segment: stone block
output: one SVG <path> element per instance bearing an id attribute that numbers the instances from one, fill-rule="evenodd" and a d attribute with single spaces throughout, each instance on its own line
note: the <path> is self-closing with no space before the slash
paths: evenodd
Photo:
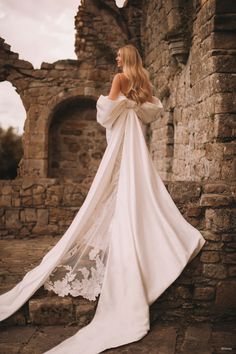
<path id="1" fill-rule="evenodd" d="M 236 289 L 236 281 L 234 280 L 226 280 L 218 283 L 216 291 L 216 298 L 215 303 L 216 307 L 218 307 L 225 310 L 228 309 L 236 309 L 236 303 L 235 299 Z"/>
<path id="2" fill-rule="evenodd" d="M 203 251 L 201 254 L 200 260 L 204 263 L 215 263 L 219 262 L 220 258 L 219 252 L 211 251 Z"/>
<path id="3" fill-rule="evenodd" d="M 231 252 L 233 253 L 224 254 L 222 258 L 222 263 L 229 264 L 236 264 L 236 254 L 235 252 Z"/>
<path id="4" fill-rule="evenodd" d="M 228 275 L 231 277 L 236 277 L 236 265 L 231 265 L 233 266 L 229 265 L 228 270 Z"/>
<path id="5" fill-rule="evenodd" d="M 26 208 L 22 210 L 21 210 L 20 214 L 21 216 L 21 220 L 24 224 L 25 221 L 26 223 L 35 222 L 37 221 L 37 216 L 36 209 L 32 208 Z"/>
<path id="6" fill-rule="evenodd" d="M 214 73 L 210 78 L 211 92 L 213 93 L 230 92 L 234 92 L 236 84 L 236 79 L 232 73 Z"/>
<path id="7" fill-rule="evenodd" d="M 230 93 L 224 92 L 226 93 L 218 93 L 213 96 L 214 98 L 214 112 L 217 114 L 230 113 L 235 111 L 236 109 L 236 101 L 234 93 Z"/>
<path id="8" fill-rule="evenodd" d="M 224 159 L 221 163 L 221 170 L 220 179 L 225 180 L 233 181 L 235 179 L 236 173 L 236 159 L 230 158 L 231 159 L 225 158 Z"/>
<path id="9" fill-rule="evenodd" d="M 12 191 L 12 187 L 10 186 L 5 185 L 1 187 L 1 194 L 6 195 L 11 195 Z"/>
<path id="10" fill-rule="evenodd" d="M 200 201 L 200 205 L 203 206 L 209 206 L 213 207 L 226 206 L 230 205 L 234 203 L 234 199 L 233 196 L 229 195 L 213 194 L 203 194 L 201 197 Z"/>
<path id="11" fill-rule="evenodd" d="M 52 185 L 54 186 L 49 186 L 46 192 L 46 196 L 45 203 L 46 206 L 57 206 L 61 204 L 63 195 L 63 186 L 61 185 Z"/>
<path id="12" fill-rule="evenodd" d="M 203 267 L 203 273 L 204 277 L 212 279 L 225 279 L 227 276 L 227 269 L 224 265 L 220 264 L 204 264 Z"/>
<path id="13" fill-rule="evenodd" d="M 25 343 L 26 344 L 30 339 L 32 337 L 36 330 L 34 327 L 26 327 L 19 326 L 15 327 L 5 328 L 1 330 L 0 343 L 10 343 L 8 344 L 18 343 L 22 345 L 22 343 Z M 2 354 L 4 354 L 3 351 Z"/>
<path id="14" fill-rule="evenodd" d="M 47 225 L 49 220 L 49 211 L 46 209 L 38 209 L 37 212 L 37 224 L 38 226 Z"/>
<path id="15" fill-rule="evenodd" d="M 79 325 L 83 325 L 83 326 L 89 323 L 92 319 L 94 315 L 97 303 L 97 301 L 90 301 L 86 299 L 80 298 L 76 307 L 76 321 Z"/>
<path id="16" fill-rule="evenodd" d="M 21 205 L 25 206 L 24 207 L 28 206 L 32 206 L 33 204 L 33 200 L 32 195 L 29 196 L 21 197 Z"/>
<path id="17" fill-rule="evenodd" d="M 215 50 L 212 50 L 211 53 L 213 56 L 211 57 L 212 63 L 213 61 L 214 70 L 215 72 L 224 73 L 224 72 L 229 73 L 234 73 L 235 71 L 236 61 L 236 57 L 232 55 L 226 55 L 228 54 L 224 52 L 226 51 Z"/>
<path id="18" fill-rule="evenodd" d="M 225 233 L 227 234 L 222 234 L 222 241 L 224 242 L 228 242 L 226 243 L 233 241 L 233 234 L 230 233 L 230 234 Z"/>
<path id="19" fill-rule="evenodd" d="M 223 157 L 223 153 L 224 145 L 219 143 L 206 143 L 205 146 L 205 157 L 210 160 L 215 159 L 222 159 Z"/>
<path id="20" fill-rule="evenodd" d="M 25 326 L 27 323 L 27 315 L 26 317 L 27 309 L 27 304 L 22 307 L 22 308 L 12 315 L 3 321 L 1 323 L 0 328 L 2 325 L 1 332 L 0 330 L 1 336 L 4 327 L 10 331 L 11 327 L 14 326 Z M 9 287 L 9 283 L 7 289 L 1 289 L 1 293 L 3 293 L 11 289 L 13 286 Z M 9 339 L 5 339 L 5 342 L 9 342 L 15 340 L 12 338 L 7 338 Z M 1 340 L 0 338 L 0 342 L 1 344 Z M 0 351 L 1 353 L 1 348 Z"/>
<path id="21" fill-rule="evenodd" d="M 22 190 L 20 194 L 21 196 L 30 195 L 31 195 L 31 188 L 32 188 L 34 184 L 34 180 L 33 182 L 32 178 L 24 178 L 22 181 L 22 182 L 21 186 Z"/>
<path id="22" fill-rule="evenodd" d="M 0 195 L 0 207 L 7 207 L 11 206 L 11 202 L 12 200 L 11 195 L 6 195 L 2 194 L 4 195 Z"/>
<path id="23" fill-rule="evenodd" d="M 219 194 L 229 194 L 230 190 L 229 184 L 227 183 L 212 183 L 207 182 L 203 188 L 204 192 L 208 194 L 214 193 Z"/>
<path id="24" fill-rule="evenodd" d="M 227 49 L 231 50 L 236 48 L 235 39 L 235 34 L 232 32 L 223 31 L 221 32 L 215 32 L 214 35 L 213 48 L 216 49 Z"/>
<path id="25" fill-rule="evenodd" d="M 236 155 L 236 144 L 233 142 L 229 142 L 231 143 L 224 143 L 224 148 L 223 152 L 224 156 L 225 159 L 229 159 Z"/>
<path id="26" fill-rule="evenodd" d="M 192 297 L 191 293 L 188 287 L 184 286 L 178 286 L 176 289 L 176 295 L 181 298 L 184 299 L 191 299 Z"/>
<path id="27" fill-rule="evenodd" d="M 187 216 L 192 217 L 200 217 L 202 213 L 202 208 L 198 207 L 190 206 L 189 208 L 188 206 L 187 213 L 186 212 Z"/>
<path id="28" fill-rule="evenodd" d="M 47 297 L 29 300 L 29 318 L 31 323 L 41 325 L 53 325 L 64 324 L 69 322 L 73 322 L 75 319 L 73 308 L 72 299 L 68 297 L 66 298 L 61 298 L 56 296 L 54 297 Z"/>
<path id="29" fill-rule="evenodd" d="M 224 247 L 224 243 L 222 242 L 207 242 L 204 246 L 204 250 L 207 251 L 222 251 Z"/>
<path id="30" fill-rule="evenodd" d="M 12 206 L 15 207 L 20 207 L 21 203 L 21 198 L 20 200 L 19 194 L 18 192 L 14 192 L 12 195 Z"/>
<path id="31" fill-rule="evenodd" d="M 198 300 L 204 300 L 209 301 L 213 299 L 214 299 L 215 295 L 215 288 L 213 287 L 209 287 L 205 286 L 207 287 L 196 287 L 194 290 L 194 292 L 193 299 Z"/>
<path id="32" fill-rule="evenodd" d="M 184 336 L 184 340 L 181 349 L 181 354 L 212 354 L 211 347 L 210 348 L 211 327 L 209 324 L 200 324 L 202 325 L 189 326 L 186 331 Z M 199 338 L 201 338 L 200 342 Z"/>
<path id="33" fill-rule="evenodd" d="M 59 228 L 58 225 L 53 225 L 49 224 L 45 225 L 41 225 L 35 224 L 37 225 L 33 227 L 32 232 L 35 235 L 57 235 L 58 233 Z"/>
<path id="34" fill-rule="evenodd" d="M 226 232 L 233 229 L 234 221 L 236 216 L 235 215 L 236 211 L 232 209 L 228 208 L 218 209 L 212 209 L 208 208 L 210 209 L 206 209 L 205 216 L 206 224 L 206 228 L 207 230 L 211 230 L 211 232 Z"/>
<path id="35" fill-rule="evenodd" d="M 174 182 L 169 183 L 168 188 L 169 192 L 174 200 L 176 201 L 174 202 L 182 201 L 184 200 L 186 202 L 197 199 L 200 197 L 201 189 L 201 187 L 199 183 L 192 182 L 188 182 L 176 181 L 176 182 L 172 183 Z"/>
<path id="36" fill-rule="evenodd" d="M 33 194 L 32 199 L 32 205 L 35 206 L 43 206 L 44 204 L 45 199 L 45 195 L 43 194 Z"/>
<path id="37" fill-rule="evenodd" d="M 19 210 L 11 209 L 10 210 L 6 210 L 5 214 L 6 226 L 7 229 L 20 229 L 22 225 L 19 219 Z"/>

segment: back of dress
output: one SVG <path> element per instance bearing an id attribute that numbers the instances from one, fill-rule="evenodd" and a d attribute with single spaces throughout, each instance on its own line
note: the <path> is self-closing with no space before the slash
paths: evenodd
<path id="1" fill-rule="evenodd" d="M 43 284 L 61 296 L 69 295 L 76 296 L 81 295 L 91 300 L 100 295 L 93 320 L 73 336 L 46 353 L 94 354 L 102 352 L 106 349 L 115 347 L 141 339 L 150 330 L 149 307 L 179 275 L 187 264 L 200 250 L 205 242 L 200 232 L 184 219 L 168 192 L 153 163 L 148 150 L 142 128 L 146 124 L 156 120 L 163 107 L 159 99 L 154 97 L 153 103 L 147 102 L 140 105 L 121 94 L 116 101 L 101 95 L 97 102 L 97 121 L 107 129 L 108 144 L 86 199 L 68 229 L 57 244 L 46 254 L 39 266 L 30 271 L 16 287 L 0 297 L 1 319 L 6 318 L 16 311 Z"/>

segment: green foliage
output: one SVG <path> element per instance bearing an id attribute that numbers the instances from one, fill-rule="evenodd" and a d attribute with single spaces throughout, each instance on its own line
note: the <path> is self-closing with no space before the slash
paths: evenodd
<path id="1" fill-rule="evenodd" d="M 9 127 L 9 128 L 5 130 L 0 127 L 0 179 L 14 179 L 17 175 L 17 170 L 18 164 L 23 155 L 22 136 L 15 133 L 13 127 Z"/>

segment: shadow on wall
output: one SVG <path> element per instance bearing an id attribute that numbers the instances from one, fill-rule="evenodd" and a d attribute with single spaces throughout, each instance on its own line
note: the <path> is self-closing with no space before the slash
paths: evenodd
<path id="1" fill-rule="evenodd" d="M 90 177 L 94 177 L 106 147 L 105 129 L 98 124 L 96 120 L 96 102 L 90 98 L 84 99 L 74 98 L 61 102 L 56 108 L 53 113 L 49 129 L 48 140 L 48 177 L 64 179 L 62 178 L 68 178 L 75 179 L 80 182 L 85 178 Z"/>

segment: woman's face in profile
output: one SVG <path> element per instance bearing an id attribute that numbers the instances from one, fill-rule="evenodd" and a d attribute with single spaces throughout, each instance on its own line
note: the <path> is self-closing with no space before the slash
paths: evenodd
<path id="1" fill-rule="evenodd" d="M 118 67 L 122 67 L 123 65 L 122 58 L 121 60 L 120 50 L 118 50 L 116 58 L 117 64 Z"/>

